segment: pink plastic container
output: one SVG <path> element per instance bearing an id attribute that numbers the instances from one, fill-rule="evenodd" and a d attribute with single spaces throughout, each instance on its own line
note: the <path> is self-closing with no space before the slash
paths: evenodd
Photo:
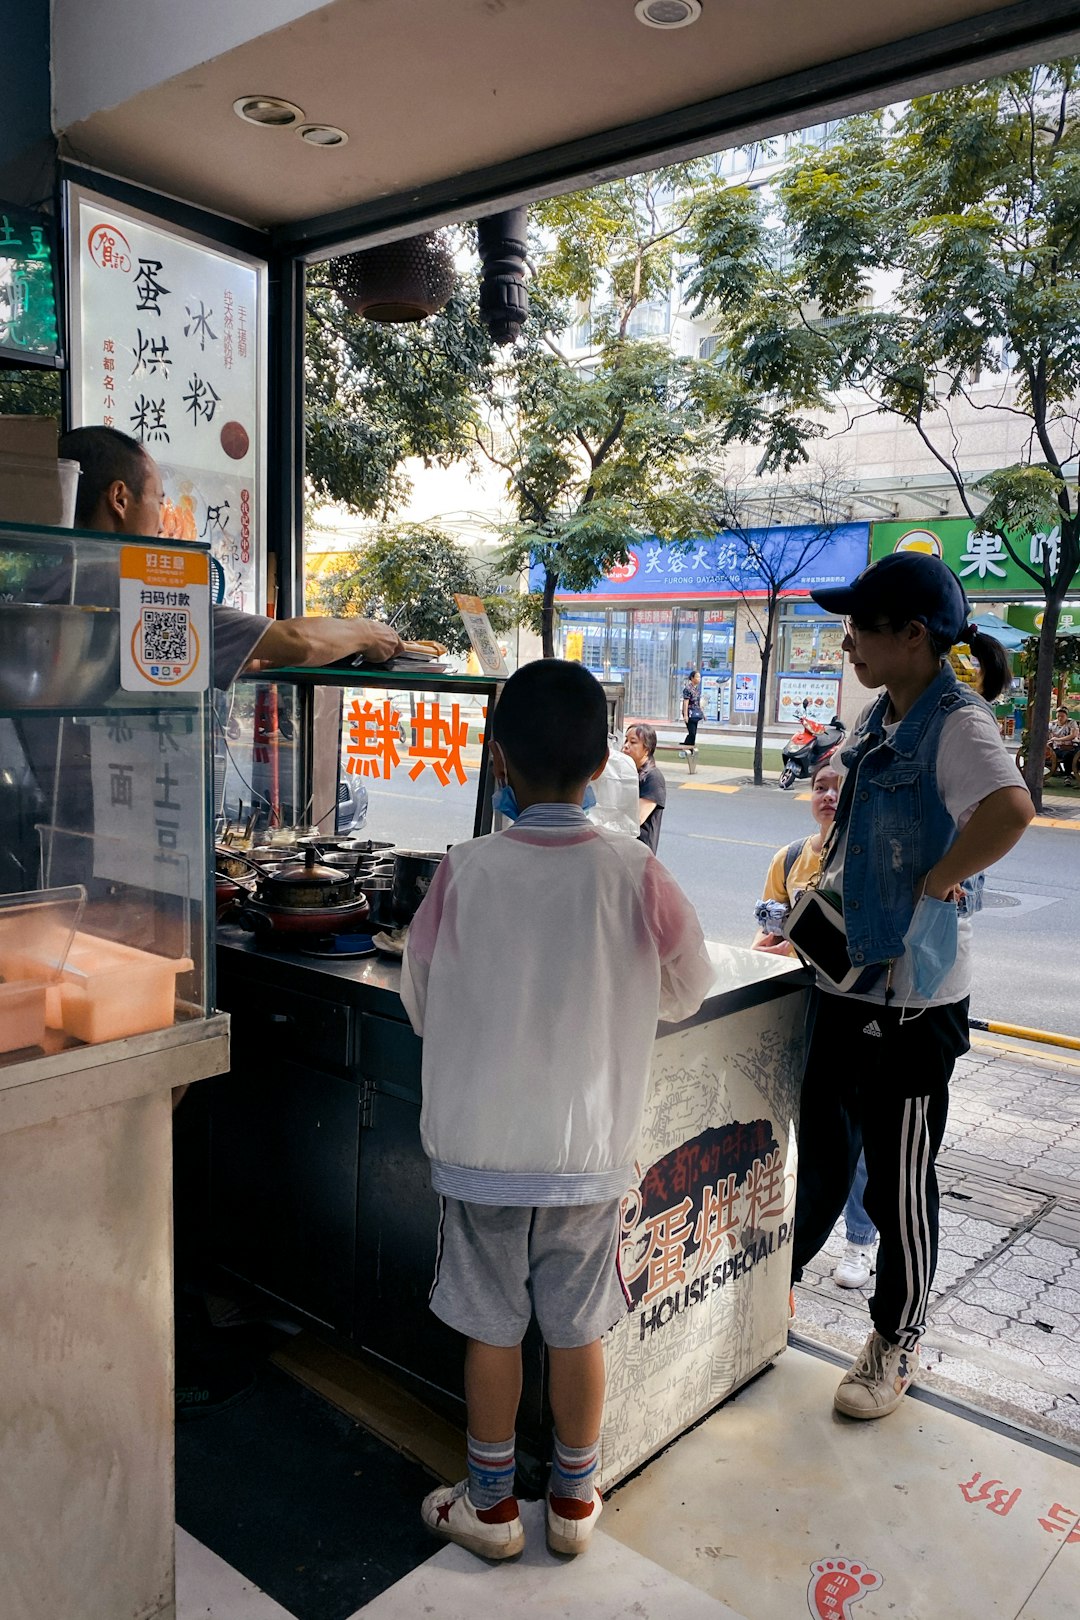
<path id="1" fill-rule="evenodd" d="M 190 958 L 170 958 L 76 931 L 58 984 L 49 993 L 48 1022 L 57 1024 L 68 1035 L 92 1045 L 169 1027 L 175 1022 L 176 976 L 194 967 Z"/>
<path id="2" fill-rule="evenodd" d="M 46 1023 L 46 1004 L 47 988 L 45 984 L 22 981 L 0 983 L 0 1055 L 24 1048 L 40 1047 L 44 1042 Z"/>

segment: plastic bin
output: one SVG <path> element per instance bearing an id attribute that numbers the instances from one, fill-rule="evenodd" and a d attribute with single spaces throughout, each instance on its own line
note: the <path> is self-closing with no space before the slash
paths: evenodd
<path id="1" fill-rule="evenodd" d="M 24 1048 L 41 1047 L 45 1036 L 47 986 L 43 983 L 21 981 L 0 983 L 0 1055 Z"/>
<path id="2" fill-rule="evenodd" d="M 193 969 L 191 958 L 168 958 L 116 942 L 80 932 L 75 933 L 59 983 L 48 992 L 47 1022 L 70 1036 L 93 1045 L 171 1026 L 175 1022 L 176 975 Z"/>

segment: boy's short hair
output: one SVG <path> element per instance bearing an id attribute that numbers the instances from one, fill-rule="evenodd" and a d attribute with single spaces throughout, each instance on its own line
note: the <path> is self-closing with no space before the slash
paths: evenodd
<path id="1" fill-rule="evenodd" d="M 602 687 L 593 675 L 579 663 L 555 659 L 543 659 L 523 666 L 507 681 L 494 712 L 493 735 L 509 761 L 531 784 L 568 788 L 589 779 L 604 760 L 608 746 L 607 700 Z"/>
<path id="2" fill-rule="evenodd" d="M 75 518 L 76 527 L 90 527 L 102 496 L 113 482 L 122 480 L 137 499 L 141 497 L 148 474 L 148 456 L 143 447 L 133 438 L 116 429 L 95 425 L 71 430 L 60 438 L 58 449 L 59 457 L 78 461 L 80 469 Z"/>
<path id="3" fill-rule="evenodd" d="M 627 733 L 632 733 L 639 741 L 643 743 L 650 758 L 654 756 L 658 741 L 656 729 L 645 723 L 631 723 L 627 728 Z"/>

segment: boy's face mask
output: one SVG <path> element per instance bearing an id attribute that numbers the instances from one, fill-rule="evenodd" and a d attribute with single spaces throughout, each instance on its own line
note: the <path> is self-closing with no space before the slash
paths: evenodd
<path id="1" fill-rule="evenodd" d="M 921 1000 L 931 1000 L 956 962 L 958 944 L 958 915 L 955 901 L 934 899 L 924 894 L 919 900 L 905 939 L 905 949 L 911 960 L 912 990 Z"/>

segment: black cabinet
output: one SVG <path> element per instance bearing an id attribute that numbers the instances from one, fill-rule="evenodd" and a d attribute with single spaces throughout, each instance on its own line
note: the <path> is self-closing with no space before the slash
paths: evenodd
<path id="1" fill-rule="evenodd" d="M 356 1251 L 356 1208 L 363 1090 L 358 1081 L 262 1053 L 254 1064 L 241 1066 L 213 1090 L 210 1136 L 210 1226 L 215 1260 L 236 1275 L 340 1333 L 352 1332 Z"/>

